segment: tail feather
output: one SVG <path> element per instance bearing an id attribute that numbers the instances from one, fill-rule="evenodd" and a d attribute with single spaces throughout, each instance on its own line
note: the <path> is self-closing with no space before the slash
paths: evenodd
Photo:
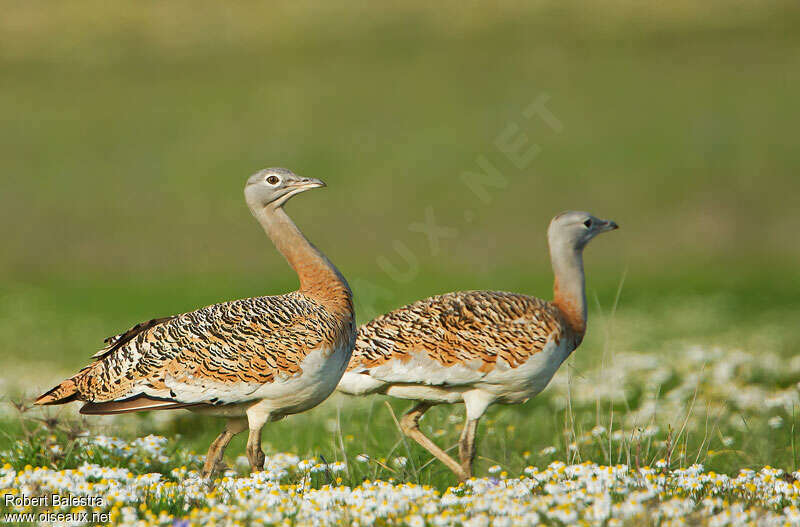
<path id="1" fill-rule="evenodd" d="M 204 403 L 183 403 L 168 399 L 163 399 L 142 395 L 138 395 L 128 399 L 117 401 L 95 402 L 88 402 L 81 407 L 80 414 L 93 415 L 115 414 L 148 410 L 159 410 L 189 408 L 197 406 L 204 406 Z"/>
<path id="2" fill-rule="evenodd" d="M 146 410 L 189 408 L 197 406 L 203 406 L 203 403 L 182 403 L 174 400 L 149 397 L 141 394 L 121 401 L 86 402 L 80 410 L 81 414 L 95 415 L 102 414 L 115 414 Z M 73 378 L 64 381 L 36 399 L 34 405 L 48 405 L 63 404 L 81 399 L 77 385 Z"/>
<path id="3" fill-rule="evenodd" d="M 64 404 L 78 399 L 79 394 L 77 386 L 73 379 L 67 379 L 44 394 L 40 396 L 35 400 L 34 404 L 39 405 L 45 405 Z"/>

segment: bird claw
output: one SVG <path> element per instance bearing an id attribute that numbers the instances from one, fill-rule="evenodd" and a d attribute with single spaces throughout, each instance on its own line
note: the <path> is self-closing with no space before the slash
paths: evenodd
<path id="1" fill-rule="evenodd" d="M 220 474 L 225 472 L 230 467 L 221 460 L 220 460 L 215 463 L 213 467 L 209 468 L 204 467 L 201 475 L 203 479 L 209 482 L 213 482 L 213 478 L 216 474 Z"/>
<path id="2" fill-rule="evenodd" d="M 260 451 L 255 454 L 254 459 L 251 463 L 251 474 L 258 472 L 264 471 L 265 456 L 263 452 Z"/>

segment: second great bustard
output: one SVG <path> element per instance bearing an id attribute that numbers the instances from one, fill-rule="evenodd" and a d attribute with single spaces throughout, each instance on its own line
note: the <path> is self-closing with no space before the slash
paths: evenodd
<path id="1" fill-rule="evenodd" d="M 582 252 L 588 242 L 597 235 L 617 228 L 616 223 L 599 219 L 585 212 L 567 212 L 554 218 L 547 231 L 552 264 L 555 275 L 554 299 L 551 303 L 528 295 L 491 291 L 471 291 L 451 293 L 433 297 L 402 307 L 375 319 L 360 328 L 351 362 L 337 390 L 354 395 L 380 393 L 418 402 L 400 421 L 402 430 L 444 463 L 463 481 L 471 476 L 478 421 L 490 405 L 497 403 L 511 404 L 524 402 L 544 389 L 560 365 L 581 343 L 585 333 L 587 316 Z M 444 403 L 465 403 L 467 419 L 459 443 L 459 461 L 455 460 L 421 432 L 418 421 L 431 406 Z"/>
<path id="2" fill-rule="evenodd" d="M 93 356 L 93 362 L 37 399 L 36 404 L 61 404 L 76 400 L 86 401 L 80 412 L 87 414 L 109 414 L 143 410 L 182 408 L 228 418 L 224 431 L 212 443 L 203 469 L 208 477 L 221 462 L 224 450 L 233 436 L 249 428 L 247 452 L 252 471 L 263 469 L 261 431 L 264 424 L 314 407 L 331 395 L 347 365 L 354 345 L 355 325 L 351 290 L 337 268 L 305 238 L 282 208 L 293 195 L 325 185 L 321 180 L 300 177 L 282 167 L 259 171 L 248 179 L 244 193 L 250 210 L 299 277 L 300 290 L 285 295 L 258 297 L 222 303 L 181 315 L 151 320 L 107 340 L 107 346 Z"/>

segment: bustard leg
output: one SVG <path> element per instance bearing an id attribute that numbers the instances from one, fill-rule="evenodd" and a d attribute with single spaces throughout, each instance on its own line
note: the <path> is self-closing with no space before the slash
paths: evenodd
<path id="1" fill-rule="evenodd" d="M 202 473 L 204 478 L 210 478 L 221 464 L 224 452 L 230 441 L 233 437 L 247 428 L 247 419 L 229 419 L 224 429 L 211 444 L 207 454 Z"/>
<path id="2" fill-rule="evenodd" d="M 475 437 L 478 425 L 480 419 L 487 409 L 495 401 L 495 396 L 480 389 L 476 389 L 465 392 L 462 396 L 465 404 L 466 412 L 466 421 L 463 428 L 459 444 L 459 455 L 462 469 L 467 478 L 472 477 L 472 467 L 476 451 L 476 444 Z"/>
<path id="3" fill-rule="evenodd" d="M 472 476 L 472 467 L 476 451 L 475 436 L 479 419 L 467 419 L 463 428 L 459 444 L 459 455 L 462 469 L 468 478 Z"/>
<path id="4" fill-rule="evenodd" d="M 451 457 L 430 439 L 422 433 L 419 428 L 418 421 L 427 410 L 432 406 L 430 403 L 420 402 L 403 416 L 400 421 L 400 425 L 404 434 L 413 439 L 451 469 L 460 481 L 465 481 L 467 476 L 461 466 Z"/>
<path id="5" fill-rule="evenodd" d="M 246 450 L 251 469 L 251 473 L 262 471 L 264 466 L 265 456 L 261 447 L 261 432 L 264 425 L 270 418 L 270 410 L 268 406 L 268 401 L 263 401 L 248 408 L 246 412 L 249 429 L 249 433 Z"/>

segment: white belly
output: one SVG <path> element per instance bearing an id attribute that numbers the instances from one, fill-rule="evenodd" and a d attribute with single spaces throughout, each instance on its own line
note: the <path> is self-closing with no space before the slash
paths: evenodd
<path id="1" fill-rule="evenodd" d="M 391 385 L 386 389 L 385 393 L 390 396 L 405 399 L 430 402 L 439 404 L 444 403 L 458 403 L 463 401 L 463 392 L 470 388 L 454 387 L 443 387 L 415 384 L 417 385 Z"/>
<path id="2" fill-rule="evenodd" d="M 308 354 L 301 364 L 302 373 L 283 379 L 277 378 L 274 382 L 258 387 L 247 396 L 248 401 L 238 404 L 199 409 L 195 411 L 206 414 L 229 417 L 244 416 L 248 408 L 256 404 L 269 415 L 269 420 L 276 420 L 288 415 L 303 412 L 323 402 L 335 389 L 349 361 L 352 350 L 348 347 L 342 347 L 331 351 L 327 349 L 315 350 Z"/>
<path id="3" fill-rule="evenodd" d="M 496 402 L 507 403 L 516 403 L 523 402 L 544 390 L 562 363 L 569 355 L 572 350 L 564 338 L 558 345 L 551 340 L 541 352 L 535 354 L 525 363 L 515 368 L 511 368 L 503 361 L 499 361 L 495 368 L 490 372 L 474 386 L 497 396 Z"/>
<path id="4" fill-rule="evenodd" d="M 566 339 L 557 344 L 552 340 L 539 352 L 530 357 L 528 361 L 513 369 L 501 359 L 490 372 L 484 373 L 479 370 L 482 363 L 468 364 L 446 367 L 425 355 L 413 357 L 405 362 L 395 361 L 380 366 L 369 372 L 346 372 L 342 378 L 339 388 L 343 392 L 358 395 L 365 395 L 369 393 L 380 393 L 399 398 L 437 403 L 457 403 L 478 393 L 482 400 L 492 403 L 520 403 L 540 393 L 548 384 L 557 370 L 572 350 Z"/>

